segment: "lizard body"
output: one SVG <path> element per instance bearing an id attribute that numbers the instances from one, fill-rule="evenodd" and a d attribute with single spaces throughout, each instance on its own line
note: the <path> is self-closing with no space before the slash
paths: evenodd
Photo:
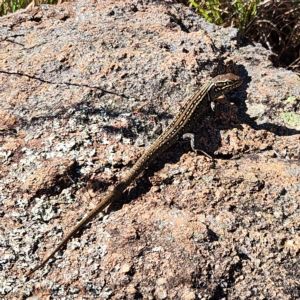
<path id="1" fill-rule="evenodd" d="M 171 146 L 177 142 L 183 134 L 188 133 L 192 128 L 200 117 L 202 117 L 216 98 L 237 87 L 242 84 L 242 79 L 238 76 L 231 73 L 217 76 L 207 83 L 203 85 L 196 91 L 192 97 L 188 98 L 175 117 L 166 129 L 154 142 L 136 162 L 129 171 L 106 197 L 84 218 L 71 230 L 46 258 L 27 275 L 30 275 L 43 266 L 85 225 L 91 221 L 97 214 L 104 210 L 107 206 L 121 197 L 125 189 L 129 187 L 133 181 L 137 178 L 139 174 L 147 168 L 156 158 Z"/>

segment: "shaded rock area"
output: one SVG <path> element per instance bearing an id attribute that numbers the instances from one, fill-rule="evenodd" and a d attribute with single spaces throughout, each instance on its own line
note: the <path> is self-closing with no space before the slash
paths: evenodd
<path id="1" fill-rule="evenodd" d="M 236 29 L 218 27 L 208 23 L 186 7 L 166 1 L 81 1 L 54 6 L 43 6 L 0 18 L 0 157 L 1 161 L 0 184 L 0 295 L 5 299 L 283 299 L 300 299 L 300 161 L 300 78 L 292 72 L 272 67 L 273 54 L 259 46 L 240 40 Z M 197 147 L 214 156 L 214 163 L 206 156 L 192 152 L 188 143 L 177 143 L 156 160 L 124 194 L 123 199 L 107 208 L 107 215 L 98 217 L 82 230 L 44 267 L 29 278 L 26 273 L 40 262 L 78 221 L 93 208 L 154 140 L 157 135 L 152 131 L 158 123 L 167 124 L 188 96 L 209 79 L 219 58 L 235 62 L 244 81 L 242 86 L 218 100 L 214 112 L 209 112 L 195 127 Z"/>

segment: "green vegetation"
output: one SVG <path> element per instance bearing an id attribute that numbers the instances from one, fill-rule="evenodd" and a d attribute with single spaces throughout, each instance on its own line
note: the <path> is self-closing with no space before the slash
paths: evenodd
<path id="1" fill-rule="evenodd" d="M 62 2 L 66 2 L 67 1 L 57 0 L 0 0 L 0 17 L 9 13 L 13 13 L 20 9 L 23 9 L 27 7 L 34 7 L 38 6 L 42 4 L 58 4 Z"/>
<path id="2" fill-rule="evenodd" d="M 210 22 L 219 25 L 229 25 L 233 24 L 239 29 L 244 31 L 249 24 L 254 20 L 257 14 L 258 5 L 261 3 L 261 0 L 255 0 L 247 1 L 243 0 L 229 1 L 209 0 L 198 2 L 192 0 L 188 0 L 200 13 L 200 14 Z"/>
<path id="3" fill-rule="evenodd" d="M 300 0 L 236 0 L 232 1 L 218 0 L 204 0 L 200 1 L 194 0 L 188 0 L 189 3 L 198 10 L 200 14 L 210 22 L 224 26 L 233 26 L 238 28 L 245 37 L 249 38 L 249 40 L 258 42 L 277 55 L 274 64 L 280 65 L 296 71 L 300 71 Z"/>

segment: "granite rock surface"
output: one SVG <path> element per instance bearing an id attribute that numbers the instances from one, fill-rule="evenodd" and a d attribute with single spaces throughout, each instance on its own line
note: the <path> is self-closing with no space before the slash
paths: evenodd
<path id="1" fill-rule="evenodd" d="M 300 78 L 295 73 L 273 67 L 274 55 L 260 46 L 241 39 L 236 29 L 219 27 L 208 23 L 189 8 L 166 1 L 94 1 L 82 0 L 55 6 L 47 5 L 0 18 L 0 221 L 0 296 L 8 299 L 299 299 L 300 214 Z M 151 165 L 124 194 L 121 200 L 108 208 L 106 216 L 99 216 L 83 229 L 47 265 L 29 278 L 25 274 L 40 262 L 78 221 L 93 208 L 130 168 L 157 136 L 153 131 L 157 124 L 170 122 L 184 101 L 202 84 L 211 78 L 212 70 L 220 58 L 235 62 L 244 81 L 242 86 L 218 100 L 214 111 L 208 113 L 195 127 L 198 147 L 214 157 L 214 163 L 206 156 L 192 152 L 188 143 L 177 143 Z"/>

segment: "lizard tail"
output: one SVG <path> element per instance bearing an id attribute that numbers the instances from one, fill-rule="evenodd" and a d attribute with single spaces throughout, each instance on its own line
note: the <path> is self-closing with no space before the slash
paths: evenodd
<path id="1" fill-rule="evenodd" d="M 114 201 L 121 197 L 121 196 L 123 192 L 128 186 L 127 182 L 125 181 L 121 181 L 95 208 L 84 218 L 73 228 L 55 248 L 50 254 L 51 255 L 46 256 L 41 263 L 28 273 L 27 276 L 29 276 L 42 267 L 70 240 L 72 236 L 76 234 L 79 230 L 93 219 L 96 215 L 102 211 L 110 204 Z"/>

